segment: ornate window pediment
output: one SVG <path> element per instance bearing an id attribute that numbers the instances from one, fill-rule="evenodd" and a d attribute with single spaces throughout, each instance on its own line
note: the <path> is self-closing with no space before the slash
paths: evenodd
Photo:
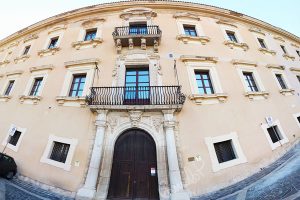
<path id="1" fill-rule="evenodd" d="M 228 20 L 222 19 L 220 19 L 216 21 L 217 24 L 229 26 L 236 28 L 237 28 L 237 25 L 233 22 Z"/>
<path id="2" fill-rule="evenodd" d="M 23 43 L 26 43 L 27 42 L 38 38 L 38 35 L 34 34 L 31 34 L 27 36 L 23 39 Z"/>
<path id="3" fill-rule="evenodd" d="M 101 23 L 105 21 L 105 19 L 103 18 L 92 18 L 84 20 L 81 24 L 81 26 L 87 29 L 88 28 L 94 28 L 92 27 L 96 26 L 97 23 Z"/>
<path id="4" fill-rule="evenodd" d="M 157 13 L 153 11 L 153 10 L 149 8 L 138 7 L 136 8 L 132 8 L 124 10 L 120 15 L 120 19 L 121 18 L 125 20 L 127 20 L 132 17 L 146 17 L 147 19 L 151 19 L 152 17 L 156 17 L 157 15 Z"/>
<path id="5" fill-rule="evenodd" d="M 243 65 L 246 66 L 244 65 L 248 66 L 252 66 L 257 67 L 257 63 L 252 61 L 240 60 L 238 60 L 234 59 L 233 61 L 232 59 L 232 64 L 235 65 Z"/>
<path id="6" fill-rule="evenodd" d="M 269 64 L 265 66 L 267 67 L 266 68 L 272 69 L 276 69 L 283 70 L 285 69 L 285 67 L 280 65 Z"/>
<path id="7" fill-rule="evenodd" d="M 66 24 L 60 24 L 62 25 L 58 25 L 52 28 L 48 31 L 48 34 L 50 34 L 64 30 L 68 27 L 67 26 Z"/>
<path id="8" fill-rule="evenodd" d="M 199 21 L 200 21 L 200 16 L 197 15 L 193 13 L 187 12 L 178 12 L 174 14 L 173 17 L 177 19 L 178 18 L 186 18 L 193 19 Z"/>
<path id="9" fill-rule="evenodd" d="M 248 30 L 251 32 L 257 33 L 265 36 L 266 35 L 261 29 L 254 27 L 252 27 Z"/>

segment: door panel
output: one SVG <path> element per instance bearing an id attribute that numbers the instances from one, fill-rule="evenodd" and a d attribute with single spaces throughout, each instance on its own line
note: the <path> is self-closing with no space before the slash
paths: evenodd
<path id="1" fill-rule="evenodd" d="M 110 185 L 108 195 L 108 199 L 115 199 L 150 200 L 155 200 L 159 199 L 158 186 L 156 156 L 156 150 L 155 143 L 151 137 L 146 133 L 138 129 L 134 129 L 128 131 L 120 136 L 117 141 L 115 145 L 114 155 L 111 176 Z M 151 169 L 155 169 L 155 174 L 151 173 Z"/>

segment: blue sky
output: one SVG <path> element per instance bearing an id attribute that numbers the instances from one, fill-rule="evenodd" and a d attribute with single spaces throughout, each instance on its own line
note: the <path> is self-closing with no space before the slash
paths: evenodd
<path id="1" fill-rule="evenodd" d="M 2 3 L 0 9 L 0 25 L 1 29 L 0 34 L 0 39 L 1 39 L 17 31 L 41 20 L 63 12 L 82 7 L 107 2 L 112 2 L 112 0 L 35 0 L 9 0 Z M 284 29 L 300 37 L 300 21 L 299 12 L 300 0 L 185 0 L 188 1 L 212 5 L 237 11 L 259 19 Z"/>

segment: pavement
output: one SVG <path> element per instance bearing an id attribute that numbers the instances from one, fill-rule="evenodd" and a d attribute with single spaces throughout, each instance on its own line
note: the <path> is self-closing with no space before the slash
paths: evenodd
<path id="1" fill-rule="evenodd" d="M 192 200 L 300 200 L 300 143 L 295 146 L 283 156 L 275 162 L 257 173 L 237 183 L 230 186 L 214 192 L 197 197 L 193 197 Z M 27 182 L 15 178 L 10 181 L 0 178 L 0 200 L 75 200 L 72 198 L 66 197 L 41 188 Z"/>

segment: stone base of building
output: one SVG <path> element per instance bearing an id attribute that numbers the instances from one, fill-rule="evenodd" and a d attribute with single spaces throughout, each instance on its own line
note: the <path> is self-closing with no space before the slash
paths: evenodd
<path id="1" fill-rule="evenodd" d="M 95 196 L 96 191 L 97 190 L 93 189 L 83 187 L 79 189 L 76 195 L 76 200 L 93 200 L 93 199 Z"/>
<path id="2" fill-rule="evenodd" d="M 172 193 L 171 196 L 171 200 L 190 200 L 190 198 L 189 194 L 185 191 L 180 191 L 182 192 Z"/>

